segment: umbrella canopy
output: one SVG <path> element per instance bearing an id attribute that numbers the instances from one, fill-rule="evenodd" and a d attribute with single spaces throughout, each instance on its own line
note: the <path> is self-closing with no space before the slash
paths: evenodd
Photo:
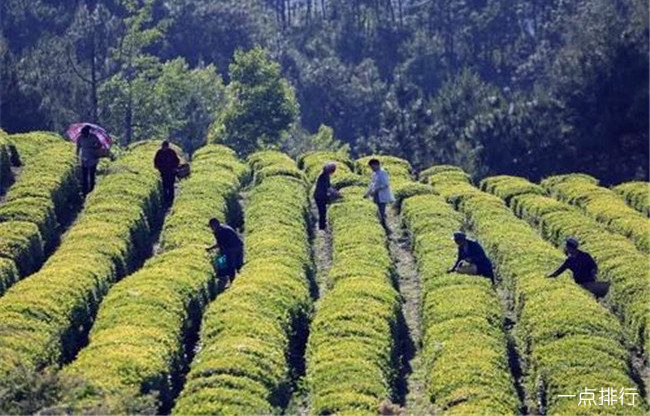
<path id="1" fill-rule="evenodd" d="M 102 146 L 108 149 L 112 145 L 113 141 L 104 128 L 94 124 L 88 123 L 77 123 L 69 126 L 67 133 L 68 137 L 74 142 L 78 140 L 81 135 L 81 131 L 84 126 L 91 126 L 91 134 L 95 135 L 99 140 L 101 142 Z"/>

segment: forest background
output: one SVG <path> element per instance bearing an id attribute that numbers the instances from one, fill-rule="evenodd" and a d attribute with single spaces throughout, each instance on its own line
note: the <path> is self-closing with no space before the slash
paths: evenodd
<path id="1" fill-rule="evenodd" d="M 5 0 L 0 3 L 0 127 L 12 133 L 36 130 L 64 131 L 73 121 L 94 121 L 106 126 L 122 145 L 144 138 L 169 138 L 191 153 L 208 139 L 226 143 L 243 155 L 261 147 L 276 147 L 293 155 L 315 149 L 348 150 L 354 155 L 376 152 L 405 157 L 418 169 L 444 163 L 459 165 L 477 178 L 495 174 L 515 174 L 537 180 L 549 174 L 580 171 L 594 175 L 607 184 L 648 177 L 649 152 L 648 37 L 648 4 L 646 0 L 123 0 L 90 1 Z"/>

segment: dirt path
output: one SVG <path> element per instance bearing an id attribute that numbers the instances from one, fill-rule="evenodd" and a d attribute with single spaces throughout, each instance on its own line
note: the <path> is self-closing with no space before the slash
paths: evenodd
<path id="1" fill-rule="evenodd" d="M 328 289 L 328 279 L 327 277 L 332 264 L 332 235 L 330 231 L 323 231 L 319 230 L 317 221 L 312 221 L 312 254 L 315 267 L 315 280 L 318 287 L 318 291 L 315 299 L 321 298 Z M 312 218 L 317 218 L 316 208 L 312 206 Z"/>
<path id="2" fill-rule="evenodd" d="M 22 171 L 23 167 L 15 167 L 13 166 L 10 168 L 11 172 L 11 176 L 12 178 L 10 183 L 3 187 L 0 187 L 0 204 L 3 204 L 6 200 L 6 195 L 9 190 L 13 184 L 17 181 Z"/>
<path id="3" fill-rule="evenodd" d="M 411 243 L 409 234 L 404 228 L 398 213 L 389 209 L 388 224 L 393 233 L 388 238 L 388 245 L 395 268 L 396 280 L 402 299 L 402 309 L 404 317 L 404 330 L 401 337 L 402 364 L 400 379 L 397 386 L 398 400 L 402 406 L 401 413 L 406 414 L 433 414 L 434 411 L 426 396 L 426 388 L 425 384 L 426 372 L 422 357 L 421 296 L 421 281 L 418 273 L 416 261 L 411 250 Z"/>
<path id="4" fill-rule="evenodd" d="M 312 202 L 311 211 L 311 239 L 312 255 L 314 266 L 314 271 L 312 292 L 312 296 L 315 302 L 324 296 L 328 289 L 328 274 L 332 264 L 332 235 L 330 231 L 322 231 L 318 229 L 317 214 L 316 208 Z M 309 397 L 305 380 L 304 376 L 296 381 L 295 390 L 286 409 L 284 410 L 284 414 L 291 415 L 306 416 L 310 415 L 310 406 Z"/>
<path id="5" fill-rule="evenodd" d="M 638 378 L 638 383 L 642 391 L 639 393 L 647 400 L 648 394 L 648 390 L 650 387 L 650 366 L 646 365 L 644 361 L 643 355 L 638 351 L 634 351 L 630 354 L 632 354 L 632 360 L 631 360 L 634 376 Z"/>

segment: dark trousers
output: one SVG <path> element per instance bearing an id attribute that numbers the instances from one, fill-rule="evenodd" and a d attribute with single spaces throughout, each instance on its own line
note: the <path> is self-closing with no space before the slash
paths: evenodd
<path id="1" fill-rule="evenodd" d="M 325 230 L 327 227 L 327 200 L 325 199 L 315 199 L 316 205 L 318 210 L 319 228 L 321 230 Z"/>
<path id="2" fill-rule="evenodd" d="M 175 174 L 161 173 L 162 182 L 163 190 L 163 198 L 166 206 L 168 207 L 172 205 L 174 200 L 175 194 L 175 182 L 176 176 Z"/>
<path id="3" fill-rule="evenodd" d="M 223 253 L 226 257 L 227 265 L 227 269 L 224 276 L 230 277 L 231 281 L 235 276 L 238 273 L 243 265 L 244 255 L 244 250 L 242 246 L 241 248 L 237 248 L 225 250 L 223 250 Z"/>
<path id="4" fill-rule="evenodd" d="M 609 282 L 598 282 L 595 281 L 582 283 L 580 285 L 591 293 L 598 298 L 606 296 L 609 290 L 610 284 Z"/>
<path id="5" fill-rule="evenodd" d="M 382 226 L 386 229 L 387 229 L 386 216 L 386 208 L 387 204 L 379 202 L 377 195 L 373 196 L 373 200 L 376 204 L 378 207 L 379 216 Z"/>
<path id="6" fill-rule="evenodd" d="M 91 166 L 82 166 L 82 190 L 84 195 L 86 195 L 93 191 L 95 186 L 97 165 Z"/>

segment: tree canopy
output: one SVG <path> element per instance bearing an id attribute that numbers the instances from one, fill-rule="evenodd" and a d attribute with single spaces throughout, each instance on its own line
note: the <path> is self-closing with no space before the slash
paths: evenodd
<path id="1" fill-rule="evenodd" d="M 407 158 L 418 168 L 447 163 L 457 163 L 477 177 L 496 173 L 519 174 L 535 179 L 554 173 L 584 171 L 611 183 L 637 178 L 648 178 L 649 131 L 648 90 L 648 8 L 644 0 L 546 0 L 440 0 L 219 0 L 78 0 L 67 2 L 6 0 L 0 4 L 0 126 L 11 133 L 40 129 L 63 131 L 72 121 L 95 120 L 104 125 L 123 143 L 149 136 L 166 136 L 191 151 L 211 136 L 236 147 L 242 154 L 258 147 L 280 147 L 291 152 L 316 146 L 315 136 L 322 124 L 332 128 L 332 138 L 349 147 L 353 155 L 382 151 Z"/>

